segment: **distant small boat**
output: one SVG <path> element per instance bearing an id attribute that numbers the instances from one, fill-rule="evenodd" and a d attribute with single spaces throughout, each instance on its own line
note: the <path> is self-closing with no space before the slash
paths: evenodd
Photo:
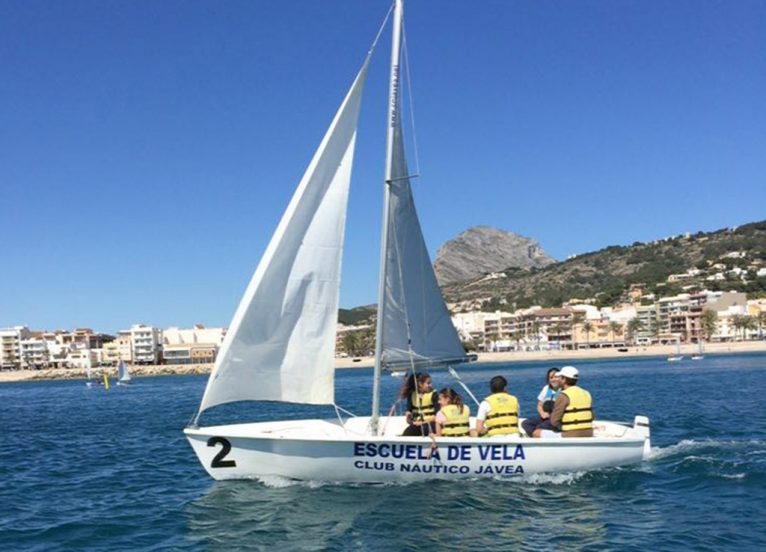
<path id="1" fill-rule="evenodd" d="M 117 385 L 127 385 L 132 383 L 131 377 L 128 371 L 127 366 L 124 361 L 120 360 L 118 367 L 118 378 Z"/>
<path id="2" fill-rule="evenodd" d="M 684 358 L 680 351 L 680 341 L 676 341 L 676 353 L 677 354 L 668 356 L 667 360 L 670 362 L 679 361 L 683 359 Z"/>
<path id="3" fill-rule="evenodd" d="M 94 382 L 93 383 L 92 372 L 92 367 L 91 362 L 89 357 L 86 364 L 86 387 L 92 387 Z"/>
<path id="4" fill-rule="evenodd" d="M 704 358 L 703 349 L 703 344 L 702 339 L 698 340 L 698 352 L 690 357 L 693 360 L 700 360 Z"/>
<path id="5" fill-rule="evenodd" d="M 407 373 L 407 371 L 393 371 L 389 374 L 393 377 L 404 377 Z"/>

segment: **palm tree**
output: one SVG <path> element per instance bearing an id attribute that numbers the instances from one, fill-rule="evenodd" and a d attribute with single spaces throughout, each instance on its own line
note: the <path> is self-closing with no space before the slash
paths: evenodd
<path id="1" fill-rule="evenodd" d="M 360 344 L 359 334 L 358 331 L 352 330 L 348 330 L 345 334 L 342 339 L 343 346 L 346 353 L 350 356 L 357 356 Z"/>
<path id="2" fill-rule="evenodd" d="M 745 315 L 742 318 L 742 334 L 743 340 L 747 340 L 747 332 L 756 328 L 756 320 L 753 316 Z"/>
<path id="3" fill-rule="evenodd" d="M 590 338 L 589 340 L 590 333 L 594 328 L 593 324 L 589 321 L 587 320 L 583 323 L 582 328 L 584 332 L 585 330 L 586 336 L 586 341 L 589 347 L 590 343 Z"/>
<path id="4" fill-rule="evenodd" d="M 550 330 L 552 335 L 556 336 L 557 340 L 561 343 L 561 337 L 567 331 L 568 325 L 560 321 L 559 321 L 551 326 Z"/>
<path id="5" fill-rule="evenodd" d="M 537 346 L 537 349 L 539 349 L 540 342 L 540 338 L 541 324 L 536 318 L 532 323 L 531 326 L 531 330 L 535 337 L 536 342 Z"/>
<path id="6" fill-rule="evenodd" d="M 614 341 L 615 334 L 622 334 L 622 332 L 623 326 L 618 322 L 614 321 L 610 321 L 608 325 L 612 338 L 613 343 Z"/>
<path id="7" fill-rule="evenodd" d="M 583 322 L 585 314 L 581 312 L 575 311 L 572 316 L 572 334 L 573 348 L 576 343 L 576 333 L 577 326 Z"/>
<path id="8" fill-rule="evenodd" d="M 705 339 L 710 340 L 717 330 L 718 324 L 718 317 L 716 312 L 707 308 L 703 313 L 700 320 L 701 329 Z"/>
<path id="9" fill-rule="evenodd" d="M 637 334 L 644 328 L 644 324 L 638 317 L 634 317 L 628 322 L 627 327 L 628 335 L 635 345 L 636 342 Z"/>
<path id="10" fill-rule="evenodd" d="M 511 337 L 515 342 L 516 340 L 516 349 L 519 350 L 521 349 L 521 341 L 524 337 L 524 333 L 519 330 L 515 330 L 517 331 L 512 332 Z"/>
<path id="11" fill-rule="evenodd" d="M 745 315 L 735 315 L 731 317 L 731 325 L 734 329 L 734 333 L 735 341 L 737 340 L 737 336 L 738 330 L 741 331 L 741 340 L 745 340 L 745 333 L 747 329 L 751 327 L 752 323 L 749 316 Z"/>

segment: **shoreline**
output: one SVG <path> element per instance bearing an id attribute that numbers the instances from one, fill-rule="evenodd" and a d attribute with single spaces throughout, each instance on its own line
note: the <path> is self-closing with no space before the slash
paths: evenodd
<path id="1" fill-rule="evenodd" d="M 567 361 L 595 360 L 666 356 L 675 354 L 675 346 L 653 345 L 651 346 L 629 346 L 627 352 L 619 352 L 616 348 L 586 349 L 571 351 L 522 351 L 487 353 L 479 353 L 476 363 L 503 363 L 545 361 L 560 363 Z M 23 370 L 0 372 L 0 384 L 29 381 L 70 380 L 85 380 L 85 370 L 76 368 L 60 369 Z M 163 365 L 131 366 L 131 376 L 140 377 L 179 375 L 202 375 L 211 373 L 213 364 L 196 364 L 194 365 Z M 746 342 L 716 343 L 705 344 L 703 355 L 713 355 L 751 353 L 766 353 L 766 341 L 750 341 Z M 336 358 L 336 369 L 371 368 L 374 363 L 373 357 L 362 357 L 356 362 L 351 358 Z M 101 378 L 104 370 L 111 379 L 117 378 L 117 367 L 101 367 L 93 369 L 95 379 Z M 695 345 L 681 346 L 681 354 L 687 359 L 698 351 Z"/>

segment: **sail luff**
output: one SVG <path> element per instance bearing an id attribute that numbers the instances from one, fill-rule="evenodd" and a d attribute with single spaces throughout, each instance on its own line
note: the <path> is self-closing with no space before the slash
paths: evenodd
<path id="1" fill-rule="evenodd" d="M 393 162 L 396 121 L 398 117 L 399 101 L 399 70 L 401 55 L 401 29 L 403 14 L 403 0 L 395 0 L 394 15 L 392 21 L 392 38 L 390 72 L 387 134 L 383 208 L 380 257 L 379 281 L 377 311 L 375 357 L 370 428 L 373 434 L 377 434 L 377 429 L 380 410 L 380 382 L 382 370 L 384 319 L 382 315 L 382 306 L 385 302 L 387 263 L 387 254 L 389 234 L 389 215 L 390 187 L 393 171 Z"/>
<path id="2" fill-rule="evenodd" d="M 277 400 L 329 405 L 334 399 L 334 347 L 340 279 L 340 271 L 348 192 L 361 96 L 370 58 L 369 54 L 332 121 L 297 188 L 271 239 L 237 308 L 207 384 L 198 413 L 216 405 L 239 400 Z"/>

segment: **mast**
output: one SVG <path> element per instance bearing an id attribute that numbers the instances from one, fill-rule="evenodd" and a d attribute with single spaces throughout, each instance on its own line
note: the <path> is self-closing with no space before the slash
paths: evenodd
<path id="1" fill-rule="evenodd" d="M 383 325 L 382 306 L 385 300 L 386 270 L 386 259 L 388 243 L 388 224 L 390 192 L 392 175 L 394 135 L 399 115 L 399 79 L 401 40 L 401 32 L 403 13 L 403 0 L 395 0 L 394 14 L 392 28 L 392 42 L 387 135 L 383 209 L 380 256 L 379 285 L 377 311 L 375 358 L 370 427 L 372 434 L 377 434 L 380 408 L 380 384 L 382 368 L 381 364 L 383 340 Z"/>

